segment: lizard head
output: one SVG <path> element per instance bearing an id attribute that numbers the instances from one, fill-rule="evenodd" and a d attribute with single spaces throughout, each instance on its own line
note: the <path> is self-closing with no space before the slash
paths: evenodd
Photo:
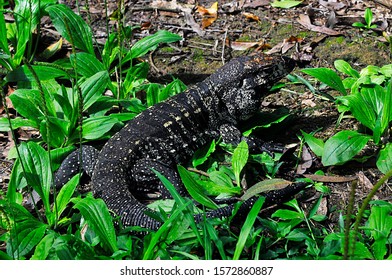
<path id="1" fill-rule="evenodd" d="M 245 120 L 256 113 L 260 106 L 262 97 L 267 94 L 270 88 L 277 82 L 293 70 L 295 63 L 291 58 L 278 56 L 276 57 L 266 56 L 262 54 L 254 54 L 256 55 L 240 57 L 232 60 L 226 64 L 209 78 L 218 97 L 224 104 L 227 109 L 230 116 L 237 120 Z"/>

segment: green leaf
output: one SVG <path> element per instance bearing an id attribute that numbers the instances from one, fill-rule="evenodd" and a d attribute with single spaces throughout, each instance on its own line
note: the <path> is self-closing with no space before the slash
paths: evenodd
<path id="1" fill-rule="evenodd" d="M 368 220 L 368 227 L 370 230 L 371 236 L 374 238 L 375 242 L 372 247 L 373 247 L 374 255 L 376 259 L 383 259 L 387 251 L 387 240 L 390 235 L 392 228 L 392 224 L 391 207 L 387 206 L 373 206 Z"/>
<path id="2" fill-rule="evenodd" d="M 124 94 L 128 94 L 131 93 L 135 94 L 136 93 L 131 91 L 134 90 L 134 91 L 145 82 L 149 69 L 149 65 L 147 62 L 143 62 L 131 67 L 127 72 L 126 76 L 123 83 Z M 147 89 L 147 102 L 148 106 L 154 105 L 156 103 L 150 104 L 150 95 L 151 90 Z M 154 95 L 157 96 L 157 95 L 159 86 L 152 91 L 156 94 Z M 153 83 L 152 83 L 154 85 L 158 85 Z"/>
<path id="3" fill-rule="evenodd" d="M 354 117 L 365 126 L 373 131 L 373 138 L 375 143 L 378 144 L 380 138 L 388 127 L 390 120 L 390 114 L 392 103 L 392 96 L 386 92 L 384 88 L 378 85 L 372 85 L 372 86 L 361 87 L 360 93 L 352 94 L 341 98 L 342 100 L 346 100 L 349 108 Z"/>
<path id="4" fill-rule="evenodd" d="M 218 207 L 209 197 L 205 195 L 202 188 L 183 166 L 178 165 L 177 167 L 180 176 L 184 185 L 188 192 L 192 197 L 194 199 L 201 204 L 209 208 L 213 209 L 217 209 Z"/>
<path id="5" fill-rule="evenodd" d="M 10 179 L 7 190 L 7 194 L 6 196 L 9 202 L 18 202 L 18 195 L 20 195 L 20 193 L 16 190 L 19 190 L 28 185 L 25 178 L 23 174 L 23 170 L 19 159 L 17 159 L 13 165 L 11 174 Z"/>
<path id="6" fill-rule="evenodd" d="M 132 47 L 130 51 L 130 59 L 132 59 L 140 57 L 144 55 L 148 52 L 156 49 L 160 43 L 172 43 L 178 41 L 182 39 L 182 37 L 176 34 L 163 30 L 159 30 L 154 34 L 146 37 L 136 42 Z"/>
<path id="7" fill-rule="evenodd" d="M 39 91 L 30 89 L 18 89 L 11 94 L 9 98 L 11 99 L 13 105 L 20 115 L 26 118 L 31 122 L 33 122 L 35 128 L 38 128 L 40 123 L 44 116 L 42 109 L 42 104 Z"/>
<path id="8" fill-rule="evenodd" d="M 31 141 L 26 143 L 21 143 L 19 150 L 20 152 L 20 159 L 23 164 L 25 172 L 25 176 L 28 184 L 38 193 L 43 201 L 47 217 L 49 220 L 50 211 L 50 202 L 49 200 L 50 190 L 52 183 L 52 173 L 49 161 L 49 157 L 46 151 L 40 146 L 36 143 Z M 50 224 L 54 221 L 48 220 Z"/>
<path id="9" fill-rule="evenodd" d="M 215 150 L 216 148 L 216 141 L 214 140 L 212 140 L 209 146 L 205 146 L 195 152 L 192 159 L 192 163 L 193 167 L 196 167 L 204 163 Z"/>
<path id="10" fill-rule="evenodd" d="M 1 50 L 10 57 L 11 53 L 10 50 L 8 46 L 7 35 L 6 24 L 4 14 L 3 12 L 0 12 L 0 50 Z M 2 10 L 4 7 L 4 2 L 0 3 L 0 9 Z"/>
<path id="11" fill-rule="evenodd" d="M 319 139 L 310 134 L 307 133 L 301 130 L 302 135 L 303 134 L 305 141 L 313 152 L 318 156 L 321 157 L 323 153 L 325 143 L 324 145 L 324 143 L 322 139 Z"/>
<path id="12" fill-rule="evenodd" d="M 380 74 L 381 73 L 385 76 L 389 78 L 391 78 L 392 76 L 392 64 L 389 64 L 382 66 L 380 70 Z"/>
<path id="13" fill-rule="evenodd" d="M 107 87 L 110 80 L 109 76 L 107 71 L 101 71 L 88 78 L 82 83 L 80 87 L 82 92 L 83 100 L 83 108 L 84 112 L 86 110 L 95 102 L 102 96 Z"/>
<path id="14" fill-rule="evenodd" d="M 54 67 L 38 65 L 32 65 L 32 67 L 37 76 L 40 81 L 44 81 L 62 77 L 67 77 L 67 73 L 60 69 Z M 24 65 L 8 73 L 5 79 L 8 82 L 35 82 L 35 79 L 33 75 L 26 65 Z"/>
<path id="15" fill-rule="evenodd" d="M 361 134 L 355 131 L 347 131 L 349 130 L 339 132 L 332 137 L 327 140 L 324 147 L 324 151 L 322 157 L 322 162 L 324 166 L 336 165 L 340 165 L 345 163 L 350 160 L 362 150 L 365 146 L 371 137 L 370 136 Z"/>
<path id="16" fill-rule="evenodd" d="M 354 78 L 358 78 L 360 77 L 359 72 L 353 69 L 350 64 L 343 60 L 336 60 L 334 63 L 335 68 L 342 73 L 343 73 L 350 76 Z"/>
<path id="17" fill-rule="evenodd" d="M 248 136 L 252 133 L 258 130 L 262 129 L 266 129 L 271 127 L 275 124 L 278 124 L 283 122 L 287 119 L 293 115 L 290 112 L 287 108 L 280 108 L 271 113 L 266 113 L 260 112 L 255 115 L 246 121 L 246 123 L 244 129 L 243 135 L 247 137 Z"/>
<path id="18" fill-rule="evenodd" d="M 302 214 L 296 211 L 289 210 L 285 209 L 279 209 L 270 216 L 273 218 L 279 218 L 283 220 L 301 219 L 303 219 L 304 218 Z"/>
<path id="19" fill-rule="evenodd" d="M 392 143 L 387 143 L 384 148 L 381 149 L 376 163 L 378 169 L 385 174 L 390 170 L 392 169 Z"/>
<path id="20" fill-rule="evenodd" d="M 53 210 L 57 211 L 57 217 L 60 217 L 62 213 L 65 209 L 68 204 L 71 200 L 71 198 L 75 190 L 79 183 L 80 175 L 78 174 L 69 180 L 60 190 L 56 198 L 56 208 Z"/>
<path id="21" fill-rule="evenodd" d="M 50 143 L 51 147 L 61 147 L 64 143 L 64 141 L 68 138 L 68 134 L 69 122 L 63 119 L 53 117 L 49 117 L 48 119 L 49 123 L 49 134 L 46 120 L 43 120 L 40 124 L 40 132 L 44 141 L 47 143 Z"/>
<path id="22" fill-rule="evenodd" d="M 97 140 L 101 138 L 115 125 L 119 123 L 117 119 L 110 116 L 103 116 L 101 117 L 91 117 L 83 121 L 83 136 L 82 134 L 83 139 L 88 140 Z"/>
<path id="23" fill-rule="evenodd" d="M 324 83 L 330 87 L 340 92 L 341 94 L 346 95 L 346 90 L 339 76 L 332 70 L 328 68 L 309 68 L 307 69 L 302 69 L 301 71 L 309 75 L 314 77 L 320 81 Z"/>
<path id="24" fill-rule="evenodd" d="M 373 15 L 371 10 L 370 8 L 366 8 L 365 11 L 364 17 L 365 19 L 366 24 L 367 22 L 367 27 L 370 27 L 373 19 Z"/>
<path id="25" fill-rule="evenodd" d="M 76 67 L 77 73 L 83 76 L 84 77 L 88 78 L 99 72 L 104 71 L 105 71 L 105 69 L 103 65 L 96 57 L 96 56 L 90 53 L 82 52 L 78 53 L 76 53 Z M 73 66 L 75 62 L 75 55 L 71 53 L 70 60 Z"/>
<path id="26" fill-rule="evenodd" d="M 92 39 L 93 37 L 90 26 L 79 16 L 74 13 L 68 6 L 61 4 L 47 6 L 46 11 L 48 12 L 53 24 L 58 32 L 66 39 L 70 42 L 74 43 L 76 47 L 90 54 L 94 54 L 93 44 Z"/>
<path id="27" fill-rule="evenodd" d="M 45 260 L 48 256 L 54 242 L 56 235 L 56 233 L 52 232 L 51 232 L 43 238 L 42 239 L 37 245 L 35 248 L 33 256 L 32 255 L 31 260 Z"/>
<path id="28" fill-rule="evenodd" d="M 242 170 L 246 164 L 248 159 L 249 154 L 248 145 L 246 141 L 242 141 L 235 149 L 233 153 L 232 160 L 233 171 L 236 179 L 237 185 L 240 186 L 241 184 L 240 179 L 240 175 Z"/>
<path id="29" fill-rule="evenodd" d="M 11 221 L 12 225 L 10 229 L 11 237 L 7 243 L 7 253 L 15 259 L 18 259 L 30 253 L 33 248 L 39 243 L 45 234 L 47 227 L 47 225 L 40 222 L 29 213 L 25 208 L 18 204 L 9 202 L 9 201 L 0 200 L 0 208 Z"/>
<path id="30" fill-rule="evenodd" d="M 233 260 L 239 260 L 239 259 L 244 248 L 247 240 L 255 222 L 258 215 L 265 200 L 265 197 L 260 197 L 254 204 L 251 209 L 241 229 L 240 233 L 236 246 L 233 257 Z"/>
<path id="31" fill-rule="evenodd" d="M 36 127 L 36 123 L 34 121 L 18 117 L 14 118 L 16 119 L 11 119 L 11 125 L 13 130 L 17 129 L 21 127 Z M 0 119 L 0 131 L 6 132 L 4 131 L 10 131 L 9 122 L 7 118 L 5 117 L 1 118 Z"/>
<path id="32" fill-rule="evenodd" d="M 292 182 L 286 180 L 274 178 L 275 179 L 270 179 L 259 182 L 249 188 L 241 198 L 241 200 L 247 200 L 252 197 L 258 194 L 267 192 L 273 190 L 277 190 L 282 189 L 290 185 Z"/>
<path id="33" fill-rule="evenodd" d="M 275 0 L 275 1 L 271 3 L 272 8 L 273 7 L 282 8 L 291 8 L 296 6 L 302 3 L 302 1 L 284 0 Z"/>
<path id="34" fill-rule="evenodd" d="M 352 24 L 353 27 L 364 28 L 366 28 L 366 24 L 365 26 L 364 24 L 360 22 L 356 22 Z"/>
<path id="35" fill-rule="evenodd" d="M 118 250 L 115 231 L 113 223 L 112 218 L 106 205 L 102 199 L 96 199 L 91 196 L 88 196 L 82 199 L 78 198 L 71 199 L 75 203 L 74 208 L 78 209 L 97 235 L 98 235 L 102 243 L 108 247 L 113 253 Z"/>

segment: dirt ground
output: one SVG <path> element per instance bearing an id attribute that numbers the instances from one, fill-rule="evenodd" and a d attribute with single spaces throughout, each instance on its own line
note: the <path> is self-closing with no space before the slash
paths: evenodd
<path id="1" fill-rule="evenodd" d="M 158 49 L 147 57 L 152 67 L 149 80 L 168 82 L 174 77 L 178 77 L 188 85 L 201 80 L 232 58 L 257 49 L 273 54 L 282 54 L 295 57 L 301 61 L 297 69 L 292 73 L 306 77 L 299 70 L 305 67 L 333 67 L 333 62 L 337 59 L 347 60 L 357 71 L 370 64 L 380 66 L 391 63 L 391 47 L 383 36 L 383 31 L 391 37 L 392 13 L 392 1 L 387 0 L 377 1 L 305 1 L 298 7 L 287 9 L 272 8 L 269 0 L 258 0 L 218 1 L 217 15 L 202 15 L 197 7 L 210 8 L 215 1 L 193 1 L 189 0 L 167 1 L 162 0 L 144 1 L 133 0 L 124 2 L 124 26 L 140 26 L 134 34 L 135 41 L 162 28 L 181 35 L 184 39 L 178 44 L 174 44 Z M 284 89 L 269 95 L 264 100 L 262 110 L 271 111 L 284 106 L 295 113 L 295 117 L 285 130 L 274 136 L 274 140 L 283 144 L 298 143 L 298 137 L 301 129 L 307 132 L 319 130 L 316 136 L 326 139 L 342 129 L 355 128 L 359 125 L 351 119 L 344 119 L 340 125 L 336 125 L 339 115 L 333 103 L 313 94 L 306 88 L 302 86 L 288 84 Z M 332 177 L 324 183 L 331 188 L 331 193 L 324 197 L 320 211 L 329 216 L 331 222 L 336 221 L 339 211 L 346 208 L 351 183 L 353 178 L 358 180 L 356 200 L 360 201 L 368 194 L 371 187 L 381 176 L 380 172 L 375 168 L 374 161 L 363 163 L 351 163 L 340 167 L 324 168 L 314 156 L 305 172 L 311 174 L 320 169 Z M 62 1 L 81 13 L 90 22 L 98 43 L 102 43 L 106 37 L 108 28 L 117 28 L 114 19 L 106 26 L 107 18 L 115 16 L 119 1 L 108 1 L 107 12 L 104 7 L 105 1 L 89 1 L 88 6 L 81 0 L 79 9 L 70 0 Z M 10 135 L 0 132 L 0 186 L 6 187 L 12 162 L 5 157 L 10 145 Z M 377 28 L 370 31 L 352 27 L 353 22 L 364 22 L 363 15 L 366 7 L 371 7 Z M 303 208 L 310 207 L 320 194 L 310 190 L 302 200 Z M 378 199 L 391 200 L 392 189 L 388 183 L 377 194 Z M 50 21 L 45 21 L 43 30 L 53 30 Z M 206 28 L 201 25 L 212 23 Z M 343 178 L 346 182 L 336 182 Z"/>

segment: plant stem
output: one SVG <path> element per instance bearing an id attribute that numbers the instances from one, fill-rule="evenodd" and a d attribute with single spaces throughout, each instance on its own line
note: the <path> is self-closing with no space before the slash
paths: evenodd
<path id="1" fill-rule="evenodd" d="M 376 183 L 370 192 L 364 200 L 360 209 L 356 217 L 356 219 L 354 225 L 352 242 L 354 242 L 352 248 L 351 255 L 353 255 L 354 254 L 356 237 L 358 232 L 360 222 L 368 205 L 372 198 L 378 190 L 392 175 L 392 169 L 391 169 Z"/>

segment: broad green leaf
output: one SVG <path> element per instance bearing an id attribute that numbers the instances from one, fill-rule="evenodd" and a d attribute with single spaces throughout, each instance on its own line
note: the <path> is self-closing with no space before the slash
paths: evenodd
<path id="1" fill-rule="evenodd" d="M 58 194 L 56 198 L 56 207 L 58 207 L 53 209 L 57 212 L 57 217 L 59 218 L 66 207 L 70 201 L 73 194 L 75 190 L 79 183 L 80 175 L 78 174 L 68 181 L 61 189 Z"/>
<path id="2" fill-rule="evenodd" d="M 47 126 L 47 122 L 48 121 L 44 120 L 40 123 L 40 132 L 44 141 L 47 143 L 49 143 L 51 147 L 55 147 L 57 148 L 62 146 L 68 137 L 69 122 L 63 119 L 52 117 L 48 117 L 49 123 L 48 128 Z"/>
<path id="3" fill-rule="evenodd" d="M 282 8 L 286 8 L 286 9 L 294 7 L 302 3 L 302 1 L 284 0 L 273 0 L 275 1 L 271 3 L 272 8 L 273 7 Z"/>
<path id="4" fill-rule="evenodd" d="M 354 22 L 352 25 L 352 26 L 361 28 L 365 28 L 367 26 L 365 25 L 361 22 Z"/>
<path id="5" fill-rule="evenodd" d="M 327 140 L 324 147 L 324 151 L 322 157 L 322 162 L 324 166 L 336 165 L 340 165 L 345 163 L 350 160 L 362 150 L 365 146 L 371 137 L 367 135 L 361 134 L 355 131 L 349 131 L 348 130 L 339 132 Z"/>
<path id="6" fill-rule="evenodd" d="M 39 128 L 39 124 L 44 117 L 41 99 L 39 91 L 30 89 L 17 89 L 14 93 L 10 95 L 10 99 L 14 107 L 18 112 L 21 115 L 30 121 L 34 123 L 34 128 Z"/>
<path id="7" fill-rule="evenodd" d="M 254 204 L 251 209 L 242 227 L 241 228 L 240 234 L 238 239 L 233 257 L 233 260 L 239 260 L 240 257 L 245 245 L 251 231 L 258 215 L 265 200 L 265 197 L 260 197 Z"/>
<path id="8" fill-rule="evenodd" d="M 18 117 L 14 118 L 16 119 L 11 119 L 11 125 L 13 130 L 17 129 L 21 127 L 36 127 L 36 123 L 34 121 Z M 0 119 L 0 131 L 6 132 L 4 131 L 10 131 L 9 122 L 7 118 L 5 117 L 1 118 Z"/>
<path id="9" fill-rule="evenodd" d="M 96 255 L 93 250 L 92 245 L 84 241 L 79 237 L 73 234 L 64 234 L 56 237 L 52 245 L 48 255 L 46 259 L 53 260 L 86 260 L 93 259 Z M 89 231 L 89 229 L 86 230 Z"/>
<path id="10" fill-rule="evenodd" d="M 40 20 L 40 15 L 39 11 L 40 9 L 39 5 L 39 1 L 30 1 L 16 0 L 15 3 L 14 12 L 15 22 L 17 30 L 17 39 L 16 50 L 14 57 L 14 61 L 15 65 L 19 65 L 24 57 L 26 48 L 32 44 L 32 36 L 33 32 L 36 28 Z"/>
<path id="11" fill-rule="evenodd" d="M 307 133 L 301 130 L 302 135 L 303 134 L 305 141 L 313 152 L 318 156 L 321 157 L 323 153 L 325 143 L 324 145 L 324 143 L 322 139 L 319 139 L 310 134 Z"/>
<path id="12" fill-rule="evenodd" d="M 38 65 L 32 65 L 32 67 L 37 76 L 40 81 L 51 80 L 57 78 L 63 77 L 67 77 L 67 73 L 60 69 L 54 67 Z M 8 73 L 5 79 L 8 82 L 36 82 L 35 78 L 27 66 L 24 65 Z"/>
<path id="13" fill-rule="evenodd" d="M 334 63 L 335 68 L 342 73 L 343 73 L 350 76 L 354 78 L 359 78 L 359 72 L 353 69 L 350 64 L 343 60 L 336 60 Z"/>
<path id="14" fill-rule="evenodd" d="M 215 140 L 212 140 L 209 146 L 205 146 L 195 152 L 192 159 L 192 163 L 193 167 L 196 167 L 204 163 L 215 150 L 216 148 L 216 144 Z"/>
<path id="15" fill-rule="evenodd" d="M 372 65 L 368 65 L 368 66 L 364 68 L 360 71 L 360 75 L 361 77 L 364 76 L 370 76 L 377 75 L 379 73 L 380 69 L 380 67 Z"/>
<path id="16" fill-rule="evenodd" d="M 96 57 L 96 56 L 90 53 L 82 52 L 74 54 L 71 54 L 70 59 L 70 60 L 73 66 L 75 62 L 75 56 L 76 54 L 76 72 L 84 77 L 88 78 L 98 73 L 98 72 L 105 71 L 105 69 L 103 65 Z"/>
<path id="17" fill-rule="evenodd" d="M 40 146 L 36 143 L 31 141 L 29 142 L 21 144 L 19 149 L 21 157 L 20 159 L 23 164 L 25 172 L 25 176 L 28 183 L 40 196 L 43 201 L 45 207 L 46 213 L 50 212 L 50 202 L 49 200 L 50 190 L 52 183 L 52 173 L 50 168 L 49 157 L 46 151 Z"/>
<path id="18" fill-rule="evenodd" d="M 22 202 L 18 200 L 18 195 L 20 195 L 21 194 L 17 191 L 22 189 L 23 187 L 27 186 L 27 183 L 25 178 L 23 175 L 23 170 L 19 159 L 17 159 L 13 165 L 9 183 L 8 184 L 7 193 L 6 198 L 7 196 L 8 201 L 15 203 L 20 202 Z"/>
<path id="19" fill-rule="evenodd" d="M 136 89 L 144 83 L 147 77 L 147 76 L 149 69 L 149 64 L 146 62 L 142 62 L 132 67 L 128 70 L 125 78 L 123 84 L 123 90 L 126 97 L 129 93 L 135 94 L 134 90 Z M 148 106 L 151 106 L 149 98 L 149 90 L 147 90 L 147 102 Z M 158 92 L 157 88 L 156 91 L 154 90 L 156 96 Z"/>
<path id="20" fill-rule="evenodd" d="M 56 235 L 56 233 L 54 232 L 52 232 L 48 234 L 36 245 L 33 256 L 32 255 L 31 260 L 45 260 L 49 254 L 49 252 L 52 248 Z"/>
<path id="21" fill-rule="evenodd" d="M 235 188 L 233 184 L 232 180 L 229 175 L 228 175 L 224 172 L 221 170 L 217 171 L 213 171 L 208 174 L 211 181 L 218 185 L 219 186 L 229 188 Z"/>
<path id="22" fill-rule="evenodd" d="M 385 76 L 389 78 L 391 78 L 392 76 L 392 64 L 389 64 L 382 66 L 380 70 L 380 74 L 381 73 Z"/>
<path id="23" fill-rule="evenodd" d="M 310 68 L 306 69 L 302 69 L 301 71 L 309 75 L 314 77 L 320 81 L 324 83 L 330 87 L 340 92 L 341 94 L 346 95 L 347 93 L 342 81 L 338 75 L 332 70 L 328 68 Z"/>
<path id="24" fill-rule="evenodd" d="M 387 238 L 390 236 L 392 228 L 392 224 L 391 207 L 385 206 L 373 206 L 368 220 L 368 225 L 367 225 L 370 230 L 370 235 L 374 238 L 375 242 L 372 247 L 375 255 L 376 259 L 383 259 L 387 251 Z"/>
<path id="25" fill-rule="evenodd" d="M 384 88 L 378 85 L 362 87 L 359 93 L 349 95 L 341 98 L 346 100 L 349 108 L 353 116 L 364 125 L 373 131 L 373 139 L 377 145 L 382 134 L 384 133 L 388 126 L 390 121 L 390 114 L 392 103 L 392 96 L 386 92 Z"/>
<path id="26" fill-rule="evenodd" d="M 197 182 L 189 173 L 185 168 L 179 165 L 178 166 L 178 171 L 184 185 L 188 192 L 192 197 L 194 199 L 201 204 L 209 208 L 213 209 L 217 209 L 218 207 L 209 197 L 205 195 L 202 188 Z"/>
<path id="27" fill-rule="evenodd" d="M 270 179 L 259 182 L 249 188 L 241 198 L 241 200 L 247 200 L 252 197 L 259 194 L 265 193 L 272 190 L 279 190 L 284 188 L 290 185 L 292 182 L 286 180 L 275 178 L 274 179 Z"/>
<path id="28" fill-rule="evenodd" d="M 5 21 L 4 14 L 3 12 L 0 12 L 0 50 L 3 50 L 1 51 L 9 56 L 12 55 L 8 46 L 7 35 L 6 25 Z M 4 7 L 3 8 L 4 2 L 0 3 L 0 9 L 2 10 Z"/>
<path id="29" fill-rule="evenodd" d="M 88 78 L 82 83 L 80 87 L 82 92 L 83 100 L 83 110 L 87 110 L 90 106 L 102 96 L 108 85 L 110 81 L 110 79 L 107 71 L 101 71 Z"/>
<path id="30" fill-rule="evenodd" d="M 11 225 L 9 229 L 12 237 L 7 244 L 7 253 L 15 259 L 19 259 L 26 255 L 40 242 L 44 235 L 48 225 L 42 223 L 37 219 L 30 214 L 25 208 L 18 204 L 9 202 L 9 201 L 0 200 L 0 208 L 10 221 Z"/>
<path id="31" fill-rule="evenodd" d="M 292 241 L 299 242 L 307 240 L 310 238 L 303 229 L 299 228 L 294 228 L 290 233 L 285 236 L 286 239 Z M 308 252 L 309 254 L 309 251 Z"/>
<path id="32" fill-rule="evenodd" d="M 156 49 L 160 43 L 172 43 L 178 41 L 182 39 L 182 37 L 176 34 L 163 30 L 159 30 L 154 34 L 146 37 L 136 42 L 132 47 L 130 51 L 130 59 L 132 59 L 140 57 L 144 55 L 148 52 Z"/>
<path id="33" fill-rule="evenodd" d="M 158 102 L 159 102 L 163 101 L 176 94 L 183 92 L 187 88 L 185 84 L 181 81 L 179 79 L 175 79 L 170 83 L 168 84 L 164 87 L 158 92 Z"/>
<path id="34" fill-rule="evenodd" d="M 285 115 L 276 120 L 273 121 L 267 124 L 263 125 L 256 126 L 244 132 L 243 133 L 244 136 L 248 136 L 255 130 L 262 128 L 268 128 L 272 126 L 273 124 L 277 124 L 282 122 L 287 119 L 287 118 L 291 116 L 291 114 L 286 114 L 288 115 Z"/>
<path id="35" fill-rule="evenodd" d="M 392 169 L 392 143 L 387 143 L 385 147 L 380 150 L 378 158 L 376 164 L 378 169 L 385 174 L 390 170 Z"/>
<path id="36" fill-rule="evenodd" d="M 93 37 L 90 26 L 78 15 L 73 12 L 68 6 L 61 4 L 47 6 L 46 11 L 48 12 L 53 24 L 58 32 L 66 39 L 74 44 L 78 48 L 90 54 L 94 54 L 93 44 L 92 39 Z"/>
<path id="37" fill-rule="evenodd" d="M 87 119 L 83 121 L 83 131 L 82 135 L 83 139 L 88 140 L 95 140 L 99 139 L 105 135 L 113 126 L 119 123 L 118 120 L 109 116 L 103 116 L 101 117 L 92 117 Z"/>
<path id="38" fill-rule="evenodd" d="M 285 209 L 279 209 L 270 216 L 273 218 L 279 218 L 283 220 L 301 219 L 303 219 L 304 218 L 302 214 L 296 211 Z"/>
<path id="39" fill-rule="evenodd" d="M 365 21 L 366 22 L 368 27 L 371 25 L 373 19 L 373 15 L 371 10 L 370 8 L 366 8 L 365 11 L 364 15 Z"/>
<path id="40" fill-rule="evenodd" d="M 241 184 L 240 179 L 240 175 L 242 170 L 246 164 L 248 159 L 249 154 L 248 145 L 245 140 L 239 143 L 239 144 L 235 149 L 233 153 L 232 160 L 233 172 L 234 172 L 237 184 L 239 187 Z"/>
<path id="41" fill-rule="evenodd" d="M 112 218 L 106 205 L 102 199 L 96 199 L 91 196 L 88 196 L 84 198 L 75 198 L 71 200 L 75 203 L 74 208 L 78 209 L 97 235 L 98 235 L 102 243 L 108 247 L 113 253 L 118 250 L 115 231 L 113 223 Z"/>

